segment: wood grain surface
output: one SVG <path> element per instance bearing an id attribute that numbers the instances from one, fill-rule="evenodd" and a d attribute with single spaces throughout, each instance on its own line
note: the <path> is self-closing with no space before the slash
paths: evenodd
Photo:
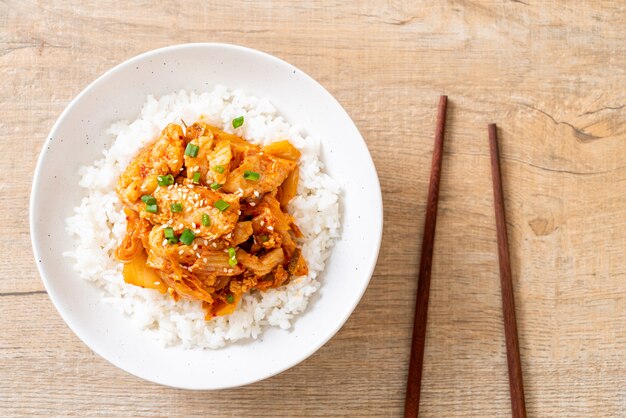
<path id="1" fill-rule="evenodd" d="M 432 277 L 421 403 L 422 416 L 509 416 L 510 410 L 488 145 L 484 125 L 498 123 L 520 346 L 529 417 L 626 416 L 626 5 L 625 1 L 384 1 L 326 2 L 220 1 L 168 2 L 0 1 L 0 148 L 2 175 L 0 183 L 0 416 L 398 416 L 402 413 L 437 99 L 441 93 L 450 96 Z M 28 200 L 35 163 L 48 130 L 71 99 L 98 75 L 125 59 L 154 48 L 193 41 L 231 42 L 261 49 L 293 63 L 322 83 L 344 106 L 365 137 L 380 176 L 385 206 L 385 230 L 379 261 L 368 291 L 343 329 L 310 359 L 278 376 L 250 386 L 218 392 L 193 392 L 166 388 L 140 380 L 112 366 L 88 349 L 66 326 L 50 302 L 35 267 L 29 239 Z"/>

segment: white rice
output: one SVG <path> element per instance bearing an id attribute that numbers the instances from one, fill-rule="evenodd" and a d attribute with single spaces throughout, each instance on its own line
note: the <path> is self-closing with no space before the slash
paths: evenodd
<path id="1" fill-rule="evenodd" d="M 309 297 L 321 286 L 317 278 L 323 270 L 332 246 L 339 233 L 339 188 L 335 181 L 323 172 L 324 166 L 320 159 L 320 140 L 304 135 L 300 129 L 287 123 L 268 100 L 249 96 L 238 90 L 230 91 L 222 86 L 216 86 L 212 91 L 199 94 L 181 91 L 158 98 L 149 95 L 138 119 L 132 122 L 122 121 L 113 124 L 106 133 L 112 136 L 112 145 L 103 151 L 104 157 L 90 165 L 79 168 L 79 185 L 86 189 L 86 196 L 74 210 L 75 214 L 66 220 L 68 231 L 75 243 L 75 249 L 64 254 L 73 260 L 75 269 L 83 279 L 90 281 L 104 290 L 104 300 L 131 318 L 138 327 L 144 330 L 165 346 L 181 344 L 186 348 L 218 348 L 240 339 L 257 338 L 266 326 L 275 326 L 284 329 L 290 328 L 294 317 L 305 310 Z M 201 119 L 230 133 L 235 133 L 256 144 L 265 144 L 287 138 L 301 151 L 299 193 L 288 207 L 304 235 L 302 252 L 308 262 L 309 272 L 308 276 L 295 279 L 286 286 L 262 292 L 255 291 L 244 296 L 235 312 L 228 316 L 205 321 L 200 302 L 184 301 L 174 302 L 169 296 L 150 290 L 126 284 L 122 276 L 122 266 L 114 257 L 114 252 L 124 236 L 126 223 L 121 204 L 114 190 L 116 179 L 140 149 L 154 139 L 168 123 L 180 123 L 181 119 L 189 124 Z M 245 122 L 241 128 L 232 129 L 232 119 L 243 115 Z"/>

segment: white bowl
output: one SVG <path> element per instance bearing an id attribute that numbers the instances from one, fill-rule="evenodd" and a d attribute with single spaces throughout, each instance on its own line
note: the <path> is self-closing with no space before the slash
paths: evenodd
<path id="1" fill-rule="evenodd" d="M 265 53 L 243 47 L 221 44 L 186 44 L 159 49 L 135 57 L 115 67 L 97 79 L 73 100 L 54 125 L 45 143 L 36 168 L 31 194 L 30 209 L 31 238 L 38 268 L 50 298 L 69 327 L 94 351 L 118 367 L 144 379 L 173 387 L 196 389 L 218 389 L 238 386 L 262 380 L 290 368 L 313 354 L 341 328 L 360 300 L 368 284 L 377 260 L 382 233 L 382 199 L 376 171 L 363 139 L 352 121 L 340 104 L 316 81 L 290 64 Z M 101 289 L 79 278 L 62 254 L 73 245 L 64 227 L 64 220 L 79 202 L 83 193 L 78 186 L 78 165 L 90 164 L 100 156 L 107 139 L 104 132 L 117 119 L 135 120 L 148 94 L 163 95 L 181 89 L 203 91 L 215 84 L 222 84 L 231 89 L 240 88 L 252 95 L 269 98 L 286 120 L 304 127 L 307 133 L 322 137 L 322 157 L 328 172 L 342 187 L 342 233 L 333 250 L 324 273 L 318 296 L 313 298 L 307 310 L 296 319 L 292 330 L 267 329 L 258 340 L 230 345 L 220 350 L 186 350 L 179 347 L 165 348 L 134 326 L 129 319 L 102 301 Z"/>

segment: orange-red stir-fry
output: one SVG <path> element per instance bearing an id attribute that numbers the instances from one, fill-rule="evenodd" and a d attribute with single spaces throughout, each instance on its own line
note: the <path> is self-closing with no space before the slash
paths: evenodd
<path id="1" fill-rule="evenodd" d="M 168 125 L 157 139 L 138 153 L 119 178 L 116 190 L 123 203 L 128 222 L 125 236 L 115 255 L 124 264 L 123 275 L 127 283 L 168 293 L 176 300 L 183 298 L 202 301 L 208 318 L 233 312 L 243 294 L 252 289 L 264 290 L 286 284 L 292 276 L 306 275 L 309 269 L 295 240 L 302 235 L 285 207 L 296 194 L 300 152 L 288 141 L 280 141 L 261 147 L 202 122 L 197 122 L 190 126 Z"/>

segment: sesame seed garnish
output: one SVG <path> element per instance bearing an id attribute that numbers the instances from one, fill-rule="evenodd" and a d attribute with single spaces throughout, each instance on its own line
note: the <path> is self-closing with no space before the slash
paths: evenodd
<path id="1" fill-rule="evenodd" d="M 232 274 L 234 270 L 232 269 L 228 269 L 228 273 L 231 274 Z"/>
<path id="2" fill-rule="evenodd" d="M 260 223 L 261 226 L 264 226 L 265 222 L 264 220 L 261 220 Z"/>
<path id="3" fill-rule="evenodd" d="M 207 258 L 203 258 L 203 262 L 206 264 L 208 262 Z"/>
<path id="4" fill-rule="evenodd" d="M 187 186 L 189 189 L 193 189 L 194 186 L 191 184 L 187 184 Z"/>
<path id="5" fill-rule="evenodd" d="M 159 285 L 162 283 L 159 281 L 154 282 L 155 285 Z"/>
<path id="6" fill-rule="evenodd" d="M 181 255 L 185 252 L 181 249 L 182 250 L 179 250 L 178 254 Z"/>
<path id="7" fill-rule="evenodd" d="M 162 246 L 166 246 L 167 242 L 167 239 L 164 239 L 162 243 Z"/>
<path id="8" fill-rule="evenodd" d="M 208 240 L 204 239 L 204 244 L 205 246 L 208 245 Z"/>
<path id="9" fill-rule="evenodd" d="M 252 207 L 256 206 L 256 203 L 255 202 L 251 202 L 248 204 Z"/>
<path id="10" fill-rule="evenodd" d="M 227 268 L 223 268 L 223 270 L 226 274 L 228 270 Z"/>
<path id="11" fill-rule="evenodd" d="M 201 257 L 200 253 L 197 252 L 195 253 L 198 259 L 199 258 Z"/>
<path id="12" fill-rule="evenodd" d="M 261 196 L 260 195 L 258 191 L 256 189 L 254 192 L 254 196 L 257 197 Z"/>
<path id="13" fill-rule="evenodd" d="M 214 241 L 212 244 L 213 247 L 217 248 L 217 245 Z"/>
<path id="14" fill-rule="evenodd" d="M 274 230 L 273 226 L 268 226 L 267 228 L 269 231 L 273 231 Z"/>
<path id="15" fill-rule="evenodd" d="M 197 244 L 194 244 L 193 247 L 194 250 L 197 250 L 198 246 Z"/>

